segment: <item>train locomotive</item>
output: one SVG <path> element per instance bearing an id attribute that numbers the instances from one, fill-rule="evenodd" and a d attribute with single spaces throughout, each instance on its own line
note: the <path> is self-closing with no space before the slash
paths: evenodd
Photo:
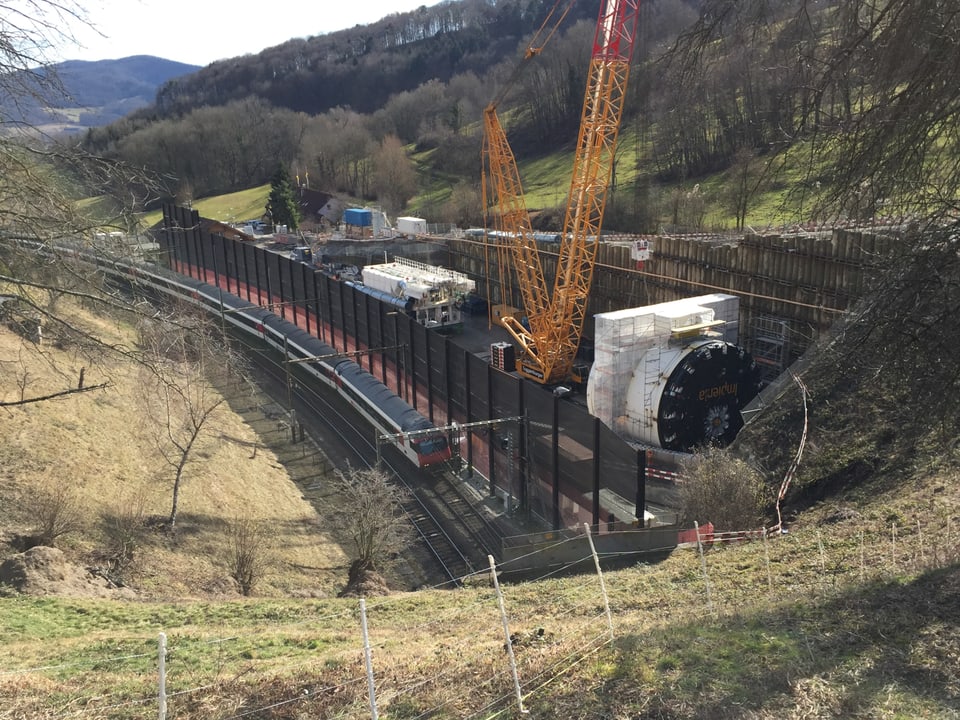
<path id="1" fill-rule="evenodd" d="M 442 431 L 430 432 L 436 426 L 359 364 L 341 355 L 337 350 L 293 323 L 279 317 L 269 310 L 244 300 L 217 287 L 185 276 L 170 276 L 147 270 L 141 266 L 124 273 L 126 280 L 133 285 L 145 286 L 165 296 L 187 301 L 215 313 L 221 312 L 225 323 L 272 346 L 311 377 L 333 389 L 367 420 L 381 435 L 399 438 L 396 446 L 411 461 L 421 468 L 445 461 L 452 456 L 447 436 Z"/>

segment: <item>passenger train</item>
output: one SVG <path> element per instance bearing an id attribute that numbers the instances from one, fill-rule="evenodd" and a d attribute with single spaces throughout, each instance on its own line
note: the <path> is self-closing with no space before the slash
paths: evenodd
<path id="1" fill-rule="evenodd" d="M 397 446 L 406 457 L 420 467 L 426 467 L 450 459 L 451 452 L 447 437 L 442 431 L 431 432 L 436 426 L 369 372 L 352 360 L 338 355 L 338 351 L 293 323 L 283 319 L 268 310 L 202 281 L 141 266 L 126 269 L 126 281 L 133 286 L 144 286 L 165 296 L 187 301 L 214 313 L 220 313 L 222 304 L 224 321 L 240 331 L 264 341 L 280 352 L 286 352 L 289 360 L 299 361 L 314 357 L 323 359 L 293 363 L 315 379 L 335 390 L 383 436 L 396 436 Z"/>

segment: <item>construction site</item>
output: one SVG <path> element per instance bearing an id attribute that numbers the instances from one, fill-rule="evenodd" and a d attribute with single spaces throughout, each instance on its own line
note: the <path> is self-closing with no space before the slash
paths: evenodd
<path id="1" fill-rule="evenodd" d="M 806 228 L 777 233 L 712 236 L 637 236 L 604 234 L 603 224 L 639 11 L 638 0 L 609 0 L 600 7 L 562 231 L 547 235 L 533 230 L 517 165 L 496 110 L 506 88 L 484 110 L 483 183 L 489 189 L 488 228 L 431 235 L 423 218 L 398 217 L 398 232 L 367 209 L 346 209 L 336 255 L 327 245 L 299 255 L 234 236 L 204 232 L 196 214 L 181 208 L 165 207 L 161 243 L 173 269 L 261 306 L 276 307 L 278 316 L 353 359 L 383 386 L 383 394 L 399 398 L 449 439 L 451 475 L 478 484 L 510 515 L 520 513 L 554 533 L 587 523 L 610 534 L 671 526 L 680 512 L 677 484 L 683 456 L 704 445 L 728 445 L 749 419 L 751 405 L 762 401 L 763 388 L 787 369 L 857 298 L 880 259 L 897 251 L 897 228 L 847 229 Z M 343 261 L 362 255 L 365 260 L 343 273 Z M 383 431 L 401 442 L 414 439 Z M 530 56 L 541 49 L 533 38 Z"/>

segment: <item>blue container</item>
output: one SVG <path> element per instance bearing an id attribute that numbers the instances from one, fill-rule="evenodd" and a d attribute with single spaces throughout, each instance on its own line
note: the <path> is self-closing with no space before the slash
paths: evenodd
<path id="1" fill-rule="evenodd" d="M 372 211 L 368 209 L 356 208 L 349 208 L 344 211 L 343 216 L 343 222 L 349 225 L 363 227 L 372 227 Z"/>

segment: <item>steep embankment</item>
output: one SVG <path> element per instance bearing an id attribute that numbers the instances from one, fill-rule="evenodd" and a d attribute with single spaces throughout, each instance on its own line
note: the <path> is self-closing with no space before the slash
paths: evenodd
<path id="1" fill-rule="evenodd" d="M 795 510 L 844 493 L 896 491 L 899 484 L 956 467 L 960 416 L 956 409 L 960 380 L 956 358 L 960 348 L 960 327 L 953 316 L 960 305 L 960 264 L 953 229 L 946 228 L 903 240 L 903 250 L 870 292 L 803 361 L 799 372 L 808 391 L 808 437 L 802 460 L 787 500 Z M 782 478 L 798 449 L 804 419 L 802 396 L 798 384 L 785 382 L 777 400 L 741 433 L 735 450 L 762 465 L 772 479 Z"/>
<path id="2" fill-rule="evenodd" d="M 176 533 L 168 534 L 158 527 L 171 510 L 173 469 L 161 458 L 136 390 L 142 368 L 120 355 L 59 340 L 53 327 L 47 330 L 40 346 L 0 323 L 0 399 L 9 402 L 75 389 L 82 371 L 84 387 L 105 386 L 89 392 L 0 409 L 0 508 L 1 560 L 22 548 L 21 539 L 36 533 L 52 502 L 61 504 L 75 529 L 58 540 L 68 561 L 80 567 L 113 568 L 109 574 L 134 589 L 139 597 L 237 597 L 237 590 L 230 573 L 232 529 L 240 519 L 260 523 L 268 532 L 261 543 L 268 562 L 256 591 L 264 596 L 332 596 L 347 582 L 349 544 L 336 499 L 322 481 L 333 469 L 318 449 L 308 443 L 292 445 L 282 410 L 245 386 L 219 389 L 228 402 L 205 429 L 186 467 Z M 116 347 L 133 347 L 135 336 L 129 328 L 111 319 L 94 317 L 78 306 L 70 313 L 76 325 Z M 125 543 L 130 555 L 118 567 L 118 543 Z"/>

